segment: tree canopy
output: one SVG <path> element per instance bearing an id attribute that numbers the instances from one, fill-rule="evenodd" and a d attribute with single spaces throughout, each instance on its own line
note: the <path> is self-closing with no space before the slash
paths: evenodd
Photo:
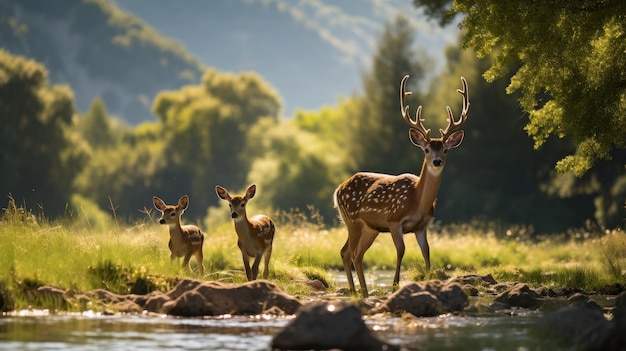
<path id="1" fill-rule="evenodd" d="M 513 2 L 494 0 L 413 0 L 416 6 L 425 8 L 425 12 L 445 24 L 450 23 L 457 14 L 462 16 L 461 26 L 464 30 L 463 47 L 475 49 L 479 57 L 495 54 L 493 63 L 483 76 L 490 82 L 514 70 L 506 92 L 521 92 L 520 103 L 529 118 L 525 128 L 537 149 L 551 136 L 572 138 L 576 146 L 575 152 L 557 162 L 557 170 L 582 176 L 601 159 L 609 159 L 613 151 L 626 147 L 626 11 L 621 0 L 552 0 L 548 1 L 522 0 Z"/>
<path id="2" fill-rule="evenodd" d="M 0 180 L 0 194 L 6 195 L 10 194 L 30 208 L 44 207 L 54 216 L 61 214 L 71 195 L 73 178 L 79 172 L 82 165 L 82 156 L 80 149 L 76 149 L 67 131 L 72 122 L 74 113 L 73 102 L 73 91 L 66 85 L 50 85 L 47 71 L 40 63 L 10 54 L 0 49 Z"/>

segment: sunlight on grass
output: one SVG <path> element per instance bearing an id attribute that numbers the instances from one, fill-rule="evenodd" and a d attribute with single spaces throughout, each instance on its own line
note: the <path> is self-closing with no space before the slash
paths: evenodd
<path id="1" fill-rule="evenodd" d="M 14 208 L 12 213 L 4 214 L 0 227 L 0 239 L 3 244 L 0 259 L 0 290 L 14 292 L 16 308 L 29 303 L 21 297 L 27 289 L 47 284 L 78 291 L 105 288 L 117 293 L 144 293 L 154 290 L 167 291 L 181 277 L 240 283 L 246 281 L 240 252 L 232 222 L 213 223 L 206 233 L 204 252 L 205 276 L 199 276 L 192 258 L 193 273 L 181 266 L 181 260 L 172 261 L 167 246 L 169 236 L 167 228 L 159 225 L 152 219 L 134 226 L 116 225 L 106 231 L 83 220 L 51 222 L 35 220 L 25 211 Z M 519 281 L 535 286 L 574 287 L 589 291 L 603 291 L 613 286 L 623 284 L 626 277 L 626 235 L 621 229 L 583 236 L 567 235 L 533 238 L 519 228 L 498 234 L 487 225 L 474 224 L 440 227 L 436 223 L 429 233 L 433 271 L 442 270 L 451 276 L 467 274 L 491 274 L 499 281 Z M 295 296 L 310 294 L 311 288 L 304 282 L 318 279 L 332 291 L 336 288 L 331 271 L 343 269 L 339 252 L 348 237 L 344 227 L 326 229 L 316 220 L 298 213 L 276 215 L 277 228 L 269 278 L 283 290 Z M 396 259 L 395 249 L 389 234 L 381 234 L 366 254 L 364 265 L 366 270 L 394 268 Z M 403 273 L 413 279 L 436 278 L 435 274 L 425 272 L 423 258 L 413 235 L 406 235 L 406 252 L 403 262 Z"/>

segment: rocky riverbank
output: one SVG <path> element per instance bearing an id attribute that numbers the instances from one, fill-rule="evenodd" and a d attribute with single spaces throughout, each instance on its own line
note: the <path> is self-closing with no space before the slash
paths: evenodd
<path id="1" fill-rule="evenodd" d="M 397 346 L 386 344 L 368 329 L 363 321 L 363 316 L 378 315 L 409 315 L 421 317 L 455 314 L 487 313 L 500 310 L 545 309 L 545 313 L 536 326 L 537 333 L 561 345 L 574 346 L 581 350 L 626 350 L 626 293 L 622 292 L 615 300 L 614 305 L 603 308 L 588 298 L 586 293 L 575 289 L 532 289 L 526 284 L 497 282 L 490 276 L 469 275 L 460 277 L 407 284 L 388 296 L 356 300 L 342 291 L 332 294 L 321 293 L 315 297 L 298 298 L 285 294 L 272 282 L 261 280 L 238 284 L 231 284 L 182 278 L 174 288 L 166 292 L 156 291 L 143 295 L 132 294 L 120 295 L 101 289 L 84 292 L 77 292 L 47 285 L 38 287 L 29 293 L 34 300 L 51 302 L 62 309 L 96 309 L 114 313 L 150 313 L 186 317 L 200 317 L 226 315 L 296 315 L 283 331 L 274 337 L 272 347 L 276 349 L 333 349 L 384 350 L 401 349 Z M 565 307 L 554 310 L 543 307 L 553 298 L 564 300 Z M 472 296 L 487 297 L 488 303 L 470 302 Z M 323 289 L 321 285 L 313 281 L 304 283 Z"/>

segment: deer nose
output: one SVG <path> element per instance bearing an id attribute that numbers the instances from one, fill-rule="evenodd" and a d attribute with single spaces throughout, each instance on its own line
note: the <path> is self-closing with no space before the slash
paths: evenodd
<path id="1" fill-rule="evenodd" d="M 159 222 L 161 224 L 165 224 L 166 223 L 165 219 L 160 219 Z"/>
<path id="2" fill-rule="evenodd" d="M 442 165 L 442 160 L 438 158 L 433 160 L 433 165 L 436 167 L 438 167 Z"/>
<path id="3" fill-rule="evenodd" d="M 237 218 L 237 216 L 238 216 L 236 212 L 234 212 L 231 214 L 231 218 Z"/>

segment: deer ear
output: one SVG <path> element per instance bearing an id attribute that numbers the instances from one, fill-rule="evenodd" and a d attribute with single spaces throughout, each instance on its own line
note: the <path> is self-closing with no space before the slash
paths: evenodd
<path id="1" fill-rule="evenodd" d="M 247 189 L 246 193 L 246 197 L 249 199 L 253 198 L 256 192 L 256 185 L 254 184 Z"/>
<path id="2" fill-rule="evenodd" d="M 163 200 L 155 196 L 153 196 L 153 204 L 155 208 L 161 211 L 162 211 L 165 209 L 166 205 Z"/>
<path id="3" fill-rule="evenodd" d="M 219 198 L 223 199 L 228 201 L 230 198 L 230 196 L 227 190 L 224 188 L 218 185 L 215 188 L 217 194 Z"/>
<path id="4" fill-rule="evenodd" d="M 464 131 L 460 130 L 455 132 L 448 136 L 444 143 L 449 149 L 455 148 L 459 146 L 463 140 L 464 136 Z"/>
<path id="5" fill-rule="evenodd" d="M 409 130 L 409 137 L 411 141 L 415 146 L 419 147 L 423 150 L 425 149 L 428 144 L 428 142 L 425 136 L 420 132 L 417 129 L 411 128 Z"/>
<path id="6" fill-rule="evenodd" d="M 189 199 L 188 195 L 185 195 L 181 197 L 178 202 L 178 207 L 184 210 L 185 209 L 188 207 Z"/>

